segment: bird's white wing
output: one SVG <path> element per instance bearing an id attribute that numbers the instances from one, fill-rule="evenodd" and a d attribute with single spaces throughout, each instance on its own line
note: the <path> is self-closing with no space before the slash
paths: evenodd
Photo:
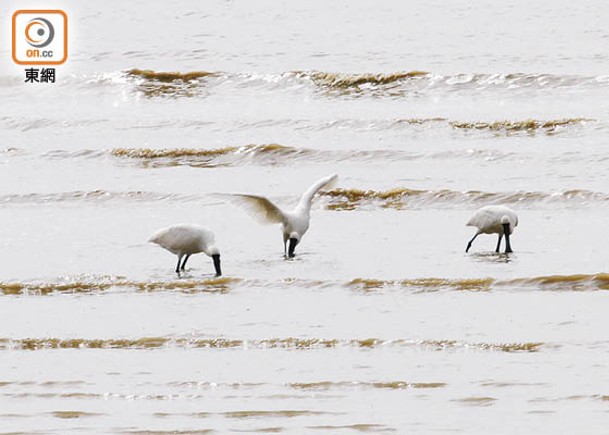
<path id="1" fill-rule="evenodd" d="M 283 212 L 267 198 L 261 196 L 246 194 L 235 194 L 231 196 L 237 205 L 241 206 L 260 223 L 265 224 L 281 223 L 285 222 L 285 216 Z"/>
<path id="2" fill-rule="evenodd" d="M 501 225 L 501 218 L 506 215 L 514 228 L 518 223 L 518 217 L 514 211 L 504 206 L 491 205 L 480 208 L 469 220 L 466 225 L 478 227 L 479 229 L 484 230 L 491 228 L 491 227 Z"/>
<path id="3" fill-rule="evenodd" d="M 469 220 L 465 226 L 474 226 L 480 229 L 485 229 L 496 224 L 496 217 L 494 213 L 487 207 L 483 207 L 476 212 Z"/>
<path id="4" fill-rule="evenodd" d="M 200 246 L 213 245 L 214 241 L 214 234 L 210 231 L 198 225 L 186 224 L 178 224 L 165 228 L 161 229 L 156 232 L 150 237 L 149 242 L 157 244 L 173 253 L 178 254 L 185 251 L 196 251 Z"/>
<path id="5" fill-rule="evenodd" d="M 325 187 L 329 187 L 335 182 L 337 178 L 337 174 L 332 174 L 321 179 L 316 182 L 305 191 L 301 197 L 297 207 L 297 209 L 310 209 L 311 203 L 316 193 L 320 190 Z"/>

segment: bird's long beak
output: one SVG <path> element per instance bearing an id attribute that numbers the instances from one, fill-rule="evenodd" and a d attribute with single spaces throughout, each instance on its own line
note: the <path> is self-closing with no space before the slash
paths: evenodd
<path id="1" fill-rule="evenodd" d="M 216 277 L 218 277 L 222 275 L 221 271 L 221 267 L 220 254 L 214 254 L 216 255 L 212 255 L 212 257 L 216 273 Z"/>
<path id="2" fill-rule="evenodd" d="M 295 256 L 294 253 L 295 248 L 298 242 L 296 238 L 291 238 L 289 239 L 288 252 L 288 257 L 291 258 Z"/>
<path id="3" fill-rule="evenodd" d="M 506 243 L 506 248 L 505 253 L 509 253 L 513 252 L 511 248 L 510 241 L 510 232 L 509 223 L 506 223 L 502 224 L 504 232 Z"/>

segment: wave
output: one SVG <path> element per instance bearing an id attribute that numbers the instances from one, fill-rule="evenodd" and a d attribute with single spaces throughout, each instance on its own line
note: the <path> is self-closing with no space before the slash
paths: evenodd
<path id="1" fill-rule="evenodd" d="M 360 290 L 367 291 L 376 290 L 388 287 L 403 287 L 437 291 L 443 289 L 459 290 L 478 291 L 489 291 L 491 287 L 496 282 L 493 278 L 470 279 L 455 279 L 433 278 L 427 278 L 411 279 L 392 281 L 373 279 L 356 278 L 348 282 L 346 286 Z"/>
<path id="2" fill-rule="evenodd" d="M 323 199 L 322 208 L 331 211 L 343 211 L 385 209 L 399 210 L 445 206 L 479 205 L 493 203 L 528 205 L 540 203 L 544 204 L 572 204 L 581 206 L 593 203 L 609 203 L 609 194 L 580 189 L 574 189 L 557 192 L 538 192 L 516 191 L 500 192 L 437 190 L 424 190 L 399 187 L 384 191 L 341 188 L 318 192 Z M 186 203 L 195 201 L 200 202 L 205 201 L 217 203 L 218 194 L 206 195 L 169 193 L 145 191 L 112 191 L 98 189 L 89 191 L 79 191 L 44 193 L 6 194 L 0 196 L 0 205 L 66 203 L 95 203 L 118 202 L 139 203 L 160 201 Z M 161 166 L 168 162 L 153 162 Z"/>
<path id="3" fill-rule="evenodd" d="M 322 91 L 326 95 L 346 96 L 401 97 L 413 95 L 418 96 L 422 93 L 455 92 L 507 91 L 512 92 L 538 90 L 584 89 L 605 88 L 609 82 L 609 76 L 589 76 L 517 73 L 477 74 L 458 73 L 445 75 L 416 70 L 385 73 L 358 73 L 315 71 L 296 71 L 266 74 L 242 72 L 238 73 L 198 71 L 184 72 L 163 72 L 134 68 L 117 74 L 132 84 L 147 97 L 165 96 L 178 97 L 190 97 L 198 95 L 198 90 L 205 88 L 212 88 L 217 84 L 236 86 L 240 88 L 263 87 L 272 92 L 295 88 L 299 92 L 309 89 Z M 107 81 L 107 75 L 99 79 Z"/>
<path id="4" fill-rule="evenodd" d="M 351 388 L 390 389 L 427 389 L 442 388 L 448 385 L 442 382 L 409 382 L 401 380 L 372 382 L 368 381 L 354 381 L 324 381 L 284 383 L 282 385 L 295 390 L 321 390 Z M 210 389 L 220 387 L 230 389 L 238 389 L 263 387 L 269 385 L 265 383 L 223 383 L 196 381 L 176 381 L 166 384 L 170 387 L 197 389 Z M 19 384 L 16 382 L 6 382 L 6 385 Z"/>
<path id="5" fill-rule="evenodd" d="M 109 151 L 110 155 L 117 158 L 139 161 L 145 167 L 161 167 L 184 166 L 211 168 L 249 164 L 272 165 L 288 165 L 300 162 L 326 162 L 330 161 L 343 162 L 382 161 L 390 163 L 423 159 L 453 159 L 457 158 L 480 159 L 502 159 L 512 154 L 504 152 L 484 150 L 460 152 L 448 151 L 432 153 L 382 149 L 378 150 L 337 150 L 300 148 L 274 143 L 269 144 L 252 144 L 214 148 L 115 148 Z M 441 124 L 460 131 L 480 131 L 506 135 L 521 134 L 542 134 L 555 135 L 571 127 L 583 125 L 590 122 L 597 122 L 591 119 L 577 118 L 545 121 L 539 120 L 480 122 L 464 122 L 452 121 L 442 118 L 431 118 L 427 119 L 401 119 L 382 123 L 384 129 L 397 125 L 420 126 L 426 124 Z M 324 125 L 324 128 L 339 128 L 339 121 Z M 62 152 L 56 151 L 51 156 L 60 157 Z M 94 155 L 94 151 L 81 151 L 90 156 Z M 64 153 L 64 157 L 75 157 L 73 153 Z M 317 128 L 307 124 L 309 128 Z"/>
<path id="6" fill-rule="evenodd" d="M 390 432 L 396 432 L 395 428 L 388 426 L 380 424 L 359 423 L 355 424 L 335 425 L 317 425 L 307 426 L 308 429 L 319 430 L 324 432 L 322 433 L 332 433 L 341 432 L 345 430 L 350 432 L 367 433 L 377 433 L 375 434 Z"/>
<path id="7" fill-rule="evenodd" d="M 132 435 L 207 435 L 215 433 L 216 431 L 212 429 L 191 429 L 183 431 L 179 430 L 172 429 L 168 430 L 126 430 L 121 433 Z M 160 415 L 165 416 L 165 413 Z M 130 396 L 133 397 L 138 397 L 136 396 Z"/>
<path id="8" fill-rule="evenodd" d="M 246 132 L 253 129 L 284 128 L 307 132 L 318 132 L 344 130 L 369 134 L 373 132 L 385 133 L 391 131 L 443 136 L 468 138 L 475 137 L 519 136 L 532 137 L 536 135 L 561 136 L 570 135 L 580 135 L 593 129 L 606 129 L 608 124 L 593 118 L 577 117 L 558 119 L 510 119 L 488 120 L 481 119 L 467 120 L 451 119 L 444 117 L 413 117 L 409 118 L 384 118 L 376 119 L 340 118 L 323 120 L 317 119 L 306 119 L 278 118 L 254 120 L 236 120 L 232 127 Z M 60 119 L 44 118 L 5 117 L 0 119 L 0 123 L 4 128 L 23 132 L 34 129 L 51 129 L 56 127 L 81 129 L 94 125 L 110 124 L 109 119 L 85 119 L 64 121 Z M 132 124 L 113 127 L 122 130 L 145 129 L 156 130 L 177 129 L 175 130 L 207 128 L 215 125 L 219 130 L 227 127 L 218 121 L 179 119 L 175 118 L 149 123 Z M 60 150 L 49 151 L 47 157 L 69 157 L 71 153 L 87 153 L 91 157 L 97 157 L 103 150 L 85 150 L 76 151 Z M 229 150 L 237 150 L 244 147 L 285 146 L 278 144 L 266 144 L 256 145 L 248 145 L 223 147 Z M 338 150 L 325 150 L 339 158 L 350 158 L 344 150 L 341 154 Z M 408 154 L 403 151 L 389 150 L 377 150 L 377 152 L 394 153 L 398 158 Z M 425 157 L 432 156 L 432 153 L 419 149 L 416 154 Z M 358 150 L 360 154 L 370 150 Z M 7 151 L 5 154 L 18 155 Z M 312 157 L 320 156 L 315 153 Z"/>
<path id="9" fill-rule="evenodd" d="M 412 208 L 416 206 L 425 206 L 433 204 L 456 204 L 477 203 L 481 204 L 492 203 L 519 204 L 528 204 L 536 202 L 549 202 L 553 203 L 570 202 L 581 204 L 592 202 L 609 202 L 609 194 L 579 189 L 575 189 L 558 192 L 529 192 L 525 191 L 507 192 L 457 191 L 444 189 L 438 190 L 422 190 L 400 187 L 384 191 L 338 188 L 327 191 L 320 191 L 320 196 L 328 198 L 329 202 L 325 207 L 330 210 L 344 210 L 348 211 L 368 207 L 376 207 L 396 209 Z"/>
<path id="10" fill-rule="evenodd" d="M 435 278 L 427 278 L 396 280 L 390 280 L 355 278 L 347 283 L 346 287 L 365 292 L 376 291 L 391 288 L 404 288 L 422 292 L 433 292 L 441 290 L 470 291 L 488 291 L 506 289 L 533 289 L 545 291 L 590 291 L 609 290 L 609 273 L 592 274 L 554 275 L 509 279 L 503 280 L 491 278 L 457 279 Z"/>
<path id="11" fill-rule="evenodd" d="M 189 201 L 198 197 L 169 193 L 164 193 L 144 191 L 109 191 L 101 189 L 87 191 L 77 191 L 54 193 L 42 193 L 12 194 L 0 195 L 0 204 L 30 204 L 58 203 L 71 202 L 93 202 L 122 201 L 126 200 L 130 202 L 167 201 Z"/>
<path id="12" fill-rule="evenodd" d="M 428 132 L 466 133 L 475 132 L 491 134 L 495 136 L 502 134 L 509 136 L 519 135 L 530 136 L 534 133 L 539 134 L 554 135 L 593 124 L 597 126 L 601 123 L 597 119 L 581 117 L 554 119 L 497 120 L 493 121 L 476 120 L 472 121 L 455 120 L 443 117 L 423 117 L 419 118 L 404 118 L 373 120 L 347 119 L 337 119 L 321 124 L 313 124 L 309 121 L 303 120 L 292 121 L 292 127 L 307 130 L 326 130 L 336 128 L 346 128 L 364 131 L 385 131 L 389 129 L 407 128 L 421 130 Z"/>
<path id="13" fill-rule="evenodd" d="M 450 278 L 430 277 L 388 280 L 369 278 L 355 278 L 348 281 L 314 280 L 285 278 L 276 280 L 245 279 L 236 277 L 225 277 L 204 279 L 149 281 L 139 281 L 129 280 L 122 277 L 100 276 L 64 278 L 55 282 L 0 282 L 0 295 L 17 295 L 42 296 L 65 293 L 81 294 L 111 292 L 179 292 L 188 294 L 205 293 L 227 293 L 239 287 L 256 288 L 283 288 L 290 287 L 306 289 L 346 288 L 359 292 L 376 292 L 386 290 L 404 289 L 419 292 L 460 291 L 490 291 L 528 289 L 546 291 L 590 291 L 609 290 L 609 273 L 556 275 L 500 279 L 490 277 L 478 278 Z"/>
<path id="14" fill-rule="evenodd" d="M 290 147 L 278 144 L 265 144 L 257 145 L 251 144 L 237 147 L 233 146 L 207 149 L 203 148 L 176 148 L 170 149 L 130 148 L 116 148 L 111 150 L 110 154 L 115 157 L 132 159 L 141 161 L 144 167 L 158 167 L 185 166 L 209 168 L 225 166 L 232 166 L 249 162 L 253 162 L 265 164 L 275 164 L 288 161 L 295 158 L 302 159 L 315 157 L 316 153 L 314 150 Z M 320 160 L 322 156 L 317 156 Z"/>
<path id="15" fill-rule="evenodd" d="M 193 97 L 199 95 L 199 91 L 203 85 L 202 79 L 216 74 L 204 71 L 196 71 L 183 73 L 177 72 L 158 72 L 151 70 L 132 69 L 125 72 L 125 76 L 128 78 L 136 79 L 135 85 L 138 92 L 147 97 Z"/>
<path id="16" fill-rule="evenodd" d="M 546 121 L 531 119 L 520 121 L 506 121 L 484 122 L 464 122 L 450 121 L 450 125 L 457 129 L 472 130 L 485 130 L 495 132 L 504 132 L 508 133 L 519 132 L 543 132 L 547 134 L 552 134 L 565 127 L 576 125 L 580 125 L 587 122 L 594 122 L 594 119 L 584 118 L 565 118 L 567 119 L 551 120 Z"/>
<path id="17" fill-rule="evenodd" d="M 31 283 L 0 283 L 0 294 L 9 295 L 47 295 L 57 293 L 94 293 L 98 292 L 127 290 L 145 292 L 168 291 L 177 291 L 185 293 L 227 293 L 233 286 L 242 280 L 238 278 L 223 277 L 198 280 L 160 281 L 135 281 L 127 280 L 121 277 L 92 277 L 88 279 L 75 278 L 67 281 Z"/>
<path id="18" fill-rule="evenodd" d="M 498 399 L 492 397 L 478 396 L 470 397 L 459 399 L 453 399 L 453 401 L 458 402 L 464 405 L 471 406 L 481 406 L 485 407 L 494 404 Z"/>
<path id="19" fill-rule="evenodd" d="M 356 388 L 389 389 L 394 389 L 398 390 L 403 389 L 429 389 L 442 388 L 447 386 L 447 384 L 442 382 L 428 382 L 424 383 L 416 382 L 395 381 L 375 382 L 347 381 L 335 382 L 337 381 L 323 381 L 319 382 L 295 383 L 288 384 L 289 387 L 299 390 L 306 390 L 323 391 L 333 389 Z"/>
<path id="20" fill-rule="evenodd" d="M 540 342 L 510 343 L 478 343 L 453 340 L 423 340 L 401 339 L 384 340 L 376 338 L 349 339 L 298 338 L 294 337 L 255 339 L 206 338 L 143 337 L 142 338 L 100 339 L 70 338 L 0 338 L 0 350 L 33 350 L 56 349 L 130 349 L 134 350 L 145 349 L 177 348 L 208 349 L 269 349 L 306 350 L 348 348 L 368 349 L 413 347 L 432 350 L 447 350 L 459 348 L 483 351 L 514 352 L 539 352 L 545 344 Z M 391 385 L 385 385 L 379 384 L 378 388 L 392 388 Z"/>
<path id="21" fill-rule="evenodd" d="M 162 167 L 185 166 L 204 168 L 211 168 L 249 164 L 271 165 L 292 164 L 299 162 L 356 161 L 366 161 L 384 159 L 412 160 L 417 157 L 412 153 L 388 150 L 318 150 L 307 148 L 299 148 L 278 144 L 251 144 L 242 146 L 233 146 L 218 148 L 171 148 L 161 149 L 139 148 L 116 148 L 111 150 L 110 154 L 115 157 L 134 160 L 140 162 L 143 167 Z"/>
<path id="22" fill-rule="evenodd" d="M 87 417 L 92 417 L 103 416 L 106 414 L 99 413 L 79 411 L 53 411 L 49 414 L 56 418 L 65 419 L 71 419 Z"/>
<path id="23" fill-rule="evenodd" d="M 554 275 L 525 278 L 517 278 L 498 282 L 499 285 L 508 286 L 517 286 L 536 287 L 544 289 L 576 291 L 599 290 L 609 290 L 609 273 L 601 273 L 597 274 L 584 274 L 562 275 Z"/>
<path id="24" fill-rule="evenodd" d="M 317 84 L 321 86 L 341 89 L 357 87 L 364 85 L 386 85 L 405 80 L 410 79 L 430 76 L 430 73 L 421 71 L 400 72 L 387 74 L 356 74 L 336 73 L 313 71 L 311 72 L 293 72 L 296 76 L 310 79 Z"/>
<path id="25" fill-rule="evenodd" d="M 238 147 L 234 146 L 219 148 L 176 148 L 160 149 L 138 148 L 117 148 L 110 151 L 112 156 L 120 158 L 126 158 L 138 161 L 145 167 L 160 167 L 187 166 L 203 168 L 211 168 L 249 164 L 272 165 L 286 165 L 298 162 L 325 162 L 334 160 L 347 161 L 366 161 L 380 159 L 390 159 L 411 160 L 416 157 L 411 153 L 397 151 L 383 150 L 362 151 L 318 150 L 306 148 L 298 148 L 277 144 L 251 144 Z"/>
<path id="26" fill-rule="evenodd" d="M 181 81 L 185 82 L 195 80 L 214 75 L 214 73 L 203 71 L 196 71 L 184 73 L 176 72 L 158 72 L 151 70 L 134 69 L 126 71 L 127 75 L 141 78 L 147 80 L 163 82 L 169 83 L 167 82 Z"/>
<path id="27" fill-rule="evenodd" d="M 544 89 L 605 87 L 609 81 L 609 76 L 588 76 L 516 73 L 499 74 L 470 74 L 462 73 L 445 75 L 415 70 L 408 72 L 401 72 L 385 74 L 364 74 L 334 73 L 315 71 L 304 72 L 300 71 L 292 73 L 299 77 L 308 79 L 322 88 L 344 92 L 367 93 L 374 95 L 401 96 L 414 91 L 433 91 L 437 90 L 456 91 L 462 90 L 479 92 L 483 90 L 494 89 L 503 89 L 513 91 L 520 89 Z"/>

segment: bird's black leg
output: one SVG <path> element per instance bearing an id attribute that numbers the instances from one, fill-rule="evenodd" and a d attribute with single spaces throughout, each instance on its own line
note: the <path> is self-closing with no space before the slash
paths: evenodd
<path id="1" fill-rule="evenodd" d="M 182 258 L 182 256 L 178 256 L 178 260 L 175 272 L 179 274 L 180 272 L 180 265 Z"/>
<path id="2" fill-rule="evenodd" d="M 478 235 L 477 233 L 468 243 L 467 247 L 465 252 L 467 253 L 471 247 L 472 244 L 475 239 Z"/>
<path id="3" fill-rule="evenodd" d="M 190 256 L 190 254 L 187 254 L 185 257 L 185 258 L 182 264 L 180 269 L 182 270 L 180 271 L 184 271 L 185 269 L 186 262 L 187 262 Z"/>
<path id="4" fill-rule="evenodd" d="M 495 252 L 498 253 L 500 249 L 500 245 L 502 240 L 503 234 L 499 234 L 498 239 L 498 240 Z"/>
<path id="5" fill-rule="evenodd" d="M 506 248 L 505 253 L 511 253 L 513 252 L 511 247 L 510 240 L 510 236 L 509 223 L 505 223 L 504 225 L 503 223 L 504 232 L 506 240 Z"/>

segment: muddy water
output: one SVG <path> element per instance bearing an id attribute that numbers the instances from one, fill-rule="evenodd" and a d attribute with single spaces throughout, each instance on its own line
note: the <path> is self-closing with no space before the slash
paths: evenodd
<path id="1" fill-rule="evenodd" d="M 609 417 L 608 265 L 607 102 L 609 86 L 605 3 L 545 5 L 514 1 L 473 6 L 465 2 L 371 5 L 365 2 L 282 4 L 267 2 L 107 2 L 65 6 L 74 29 L 70 60 L 58 70 L 56 85 L 25 85 L 4 44 L 0 90 L 0 433 L 392 433 L 603 433 Z M 222 194 L 255 192 L 289 208 L 310 184 L 331 172 L 340 175 L 336 186 L 321 193 L 313 206 L 311 227 L 292 261 L 284 260 L 280 229 L 259 225 Z M 187 272 L 177 278 L 173 256 L 146 241 L 154 229 L 180 222 L 198 223 L 215 231 L 226 276 L 214 279 L 212 261 L 201 254 L 191 258 Z M 463 251 L 474 230 L 464 225 L 477 208 L 495 202 L 515 208 L 520 221 L 512 238 L 513 255 L 494 254 L 495 236 L 479 236 L 468 255 Z M 0 12 L 2 22 L 9 23 L 11 9 Z"/>

